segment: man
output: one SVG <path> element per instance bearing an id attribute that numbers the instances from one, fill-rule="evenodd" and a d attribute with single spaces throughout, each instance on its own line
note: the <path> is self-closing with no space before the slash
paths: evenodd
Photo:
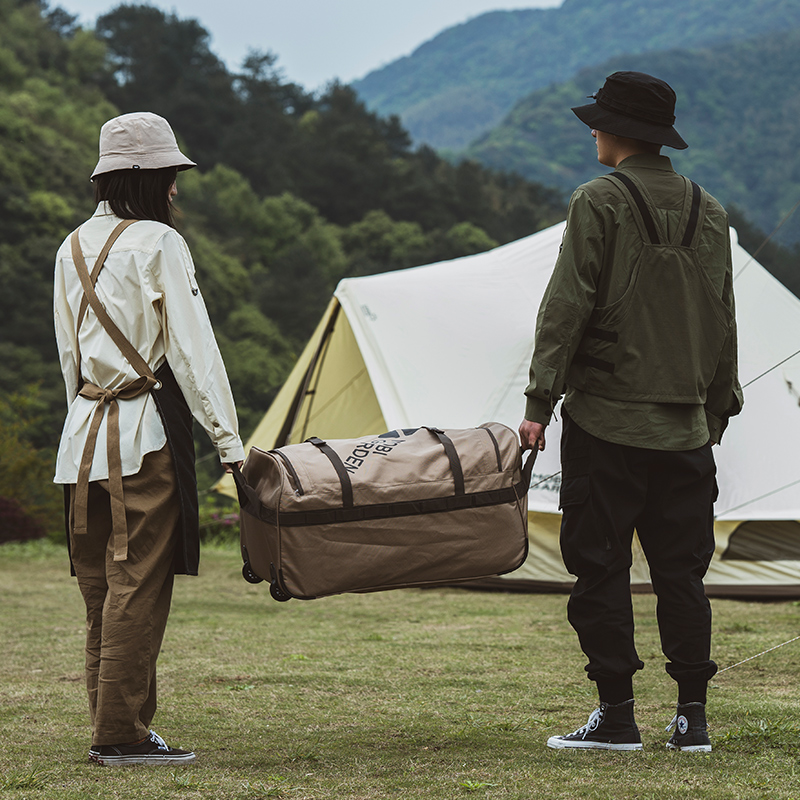
<path id="1" fill-rule="evenodd" d="M 571 199 L 561 251 L 538 314 L 525 418 L 519 428 L 523 447 L 545 449 L 545 430 L 557 401 L 563 393 L 561 549 L 567 568 L 576 578 L 567 613 L 589 662 L 585 669 L 598 688 L 600 704 L 583 727 L 568 735 L 550 737 L 548 747 L 635 750 L 643 748 L 635 720 L 632 675 L 644 666 L 636 653 L 630 588 L 631 542 L 635 528 L 650 567 L 667 673 L 678 683 L 677 727 L 666 745 L 670 750 L 710 751 L 705 712 L 707 684 L 718 668 L 710 658 L 711 611 L 702 582 L 713 552 L 713 505 L 717 492 L 712 444 L 719 442 L 729 417 L 741 411 L 742 395 L 738 380 L 731 255 L 727 214 L 715 199 L 673 169 L 660 147 L 687 148 L 674 126 L 675 93 L 667 83 L 641 72 L 617 72 L 608 77 L 591 104 L 572 109 L 596 139 L 599 162 L 616 170 L 579 187 Z"/>

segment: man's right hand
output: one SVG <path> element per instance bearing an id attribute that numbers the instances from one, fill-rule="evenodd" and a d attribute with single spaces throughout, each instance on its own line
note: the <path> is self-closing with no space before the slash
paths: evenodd
<path id="1" fill-rule="evenodd" d="M 545 425 L 527 420 L 523 420 L 519 427 L 519 433 L 521 441 L 522 450 L 535 449 L 542 451 L 545 449 Z"/>

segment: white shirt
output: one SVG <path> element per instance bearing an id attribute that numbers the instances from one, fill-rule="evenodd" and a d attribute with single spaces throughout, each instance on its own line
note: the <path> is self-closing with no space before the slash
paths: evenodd
<path id="1" fill-rule="evenodd" d="M 224 463 L 244 459 L 233 396 L 202 296 L 197 286 L 193 261 L 184 239 L 171 227 L 158 222 L 144 220 L 127 227 L 110 251 L 95 287 L 97 296 L 117 326 L 154 372 L 167 360 L 194 417 L 207 432 Z M 69 408 L 57 455 L 55 483 L 75 484 L 95 402 L 78 396 L 76 329 L 77 313 L 84 293 L 71 254 L 69 236 L 57 252 L 54 287 L 55 331 Z M 166 435 L 153 398 L 149 392 L 132 399 L 119 401 L 119 421 L 123 477 L 138 473 L 145 455 L 166 445 Z M 87 382 L 113 390 L 139 377 L 88 306 L 79 334 L 82 375 Z M 80 229 L 80 243 L 89 271 L 112 230 L 121 221 L 103 201 L 94 214 Z M 98 435 L 90 477 L 91 481 L 108 478 L 105 417 Z"/>

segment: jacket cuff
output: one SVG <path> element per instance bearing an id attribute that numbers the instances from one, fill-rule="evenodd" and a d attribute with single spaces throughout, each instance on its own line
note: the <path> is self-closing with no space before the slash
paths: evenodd
<path id="1" fill-rule="evenodd" d="M 719 444 L 725 429 L 727 426 L 727 419 L 723 420 L 722 418 L 716 416 L 707 410 L 705 410 L 706 420 L 709 433 L 709 439 L 714 443 Z"/>
<path id="2" fill-rule="evenodd" d="M 552 414 L 552 407 L 550 402 L 534 397 L 528 397 L 526 404 L 525 419 L 534 422 L 544 425 L 549 424 Z"/>

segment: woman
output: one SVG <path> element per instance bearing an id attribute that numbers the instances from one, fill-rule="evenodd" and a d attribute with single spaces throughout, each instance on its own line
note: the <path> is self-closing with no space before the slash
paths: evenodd
<path id="1" fill-rule="evenodd" d="M 100 158 L 92 176 L 97 212 L 64 242 L 57 254 L 55 270 L 55 329 L 69 408 L 58 452 L 55 481 L 68 487 L 68 536 L 72 565 L 87 608 L 86 680 L 93 731 L 90 758 L 101 765 L 189 763 L 196 759 L 193 752 L 169 747 L 149 726 L 156 709 L 156 663 L 169 611 L 174 574 L 197 574 L 199 547 L 192 416 L 205 428 L 227 469 L 244 458 L 232 394 L 184 239 L 175 231 L 171 206 L 178 171 L 197 166 L 180 151 L 168 122 L 152 113 L 132 113 L 113 118 L 100 129 Z"/>

